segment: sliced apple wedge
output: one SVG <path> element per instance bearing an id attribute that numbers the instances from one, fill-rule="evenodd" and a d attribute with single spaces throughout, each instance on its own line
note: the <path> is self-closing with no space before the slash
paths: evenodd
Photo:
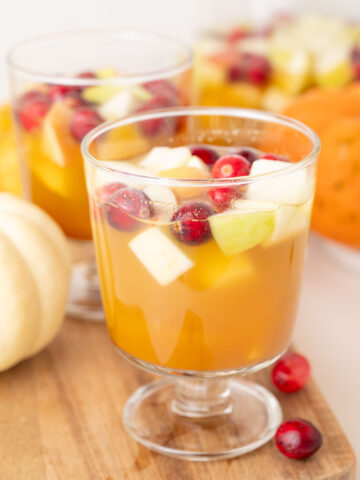
<path id="1" fill-rule="evenodd" d="M 219 247 L 227 257 L 252 248 L 270 238 L 275 229 L 276 221 L 276 212 L 279 206 L 272 202 L 261 202 L 243 200 L 236 202 L 236 207 L 223 213 L 209 217 L 212 234 Z"/>
<path id="2" fill-rule="evenodd" d="M 82 162 L 82 158 L 78 142 L 74 138 L 71 133 L 69 126 L 73 111 L 69 106 L 61 102 L 54 102 L 44 121 L 43 128 L 43 134 L 42 138 L 44 151 L 55 163 L 62 167 L 64 167 L 77 162 Z"/>

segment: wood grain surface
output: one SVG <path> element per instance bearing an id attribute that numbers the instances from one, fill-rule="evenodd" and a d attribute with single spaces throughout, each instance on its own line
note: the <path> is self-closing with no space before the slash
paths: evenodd
<path id="1" fill-rule="evenodd" d="M 234 460 L 204 463 L 187 462 L 166 457 L 153 453 L 136 443 L 125 431 L 122 424 L 122 411 L 125 401 L 136 388 L 152 379 L 151 375 L 130 365 L 116 353 L 110 341 L 104 325 L 68 319 L 56 340 L 40 354 L 0 375 L 0 480 L 228 480 L 342 480 L 355 479 L 355 457 L 348 442 L 315 384 L 311 382 L 303 391 L 290 395 L 276 393 L 282 405 L 285 418 L 302 417 L 311 421 L 322 431 L 324 438 L 323 446 L 315 456 L 305 461 L 289 460 L 278 452 L 273 441 L 254 452 Z M 269 370 L 252 375 L 255 379 L 273 391 L 269 379 Z"/>

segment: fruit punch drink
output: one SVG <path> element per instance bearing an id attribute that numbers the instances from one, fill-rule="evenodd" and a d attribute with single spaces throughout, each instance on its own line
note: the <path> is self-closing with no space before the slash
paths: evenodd
<path id="1" fill-rule="evenodd" d="M 169 39 L 154 35 L 128 31 L 113 31 L 109 30 L 59 34 L 37 39 L 18 45 L 10 52 L 9 62 L 13 91 L 13 106 L 17 129 L 23 172 L 25 194 L 34 202 L 46 210 L 60 225 L 69 238 L 86 240 L 91 238 L 91 232 L 88 205 L 80 143 L 85 134 L 103 121 L 121 117 L 137 111 L 189 104 L 189 61 L 188 52 L 184 47 Z M 147 135 L 154 135 L 154 131 L 147 131 Z"/>
<path id="2" fill-rule="evenodd" d="M 304 126 L 288 119 L 247 110 L 217 109 L 175 110 L 127 118 L 97 129 L 87 137 L 84 145 L 94 238 L 104 305 L 111 338 L 119 349 L 138 363 L 167 371 L 226 371 L 245 370 L 269 363 L 286 349 L 289 343 L 296 311 L 307 241 L 314 186 L 314 162 L 317 152 L 313 147 L 314 134 Z M 150 138 L 143 134 L 157 124 L 158 135 Z M 128 132 L 125 141 L 119 141 L 124 131 Z"/>
<path id="3" fill-rule="evenodd" d="M 105 121 L 123 117 L 135 112 L 143 112 L 151 109 L 187 105 L 190 101 L 190 69 L 192 61 L 191 51 L 181 43 L 160 35 L 122 30 L 96 30 L 56 34 L 22 43 L 12 49 L 8 58 L 13 94 L 13 112 L 16 123 L 18 145 L 21 163 L 24 195 L 49 213 L 59 224 L 70 239 L 76 240 L 74 251 L 74 263 L 68 306 L 68 313 L 79 318 L 99 320 L 104 318 L 91 241 L 91 231 L 88 200 L 80 145 L 83 138 L 90 130 Z M 142 132 L 145 137 L 157 136 L 157 125 L 153 124 Z M 126 137 L 126 129 L 121 134 Z"/>

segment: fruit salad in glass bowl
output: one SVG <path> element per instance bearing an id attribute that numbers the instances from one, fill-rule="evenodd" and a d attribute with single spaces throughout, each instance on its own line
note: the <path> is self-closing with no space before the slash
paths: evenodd
<path id="1" fill-rule="evenodd" d="M 342 19 L 316 15 L 305 14 L 294 17 L 283 15 L 275 17 L 266 25 L 260 27 L 244 23 L 225 30 L 216 30 L 203 35 L 195 49 L 195 79 L 197 102 L 203 105 L 220 105 L 250 107 L 274 111 L 281 111 L 300 93 L 313 86 L 342 87 L 360 78 L 360 27 Z"/>

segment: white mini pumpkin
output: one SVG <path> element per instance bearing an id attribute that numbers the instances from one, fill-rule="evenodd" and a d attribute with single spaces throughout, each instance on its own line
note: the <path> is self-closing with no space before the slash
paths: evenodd
<path id="1" fill-rule="evenodd" d="M 66 238 L 60 228 L 44 211 L 32 204 L 6 193 L 0 193 L 0 372 L 41 350 L 56 336 L 63 322 L 70 278 L 71 264 Z"/>

